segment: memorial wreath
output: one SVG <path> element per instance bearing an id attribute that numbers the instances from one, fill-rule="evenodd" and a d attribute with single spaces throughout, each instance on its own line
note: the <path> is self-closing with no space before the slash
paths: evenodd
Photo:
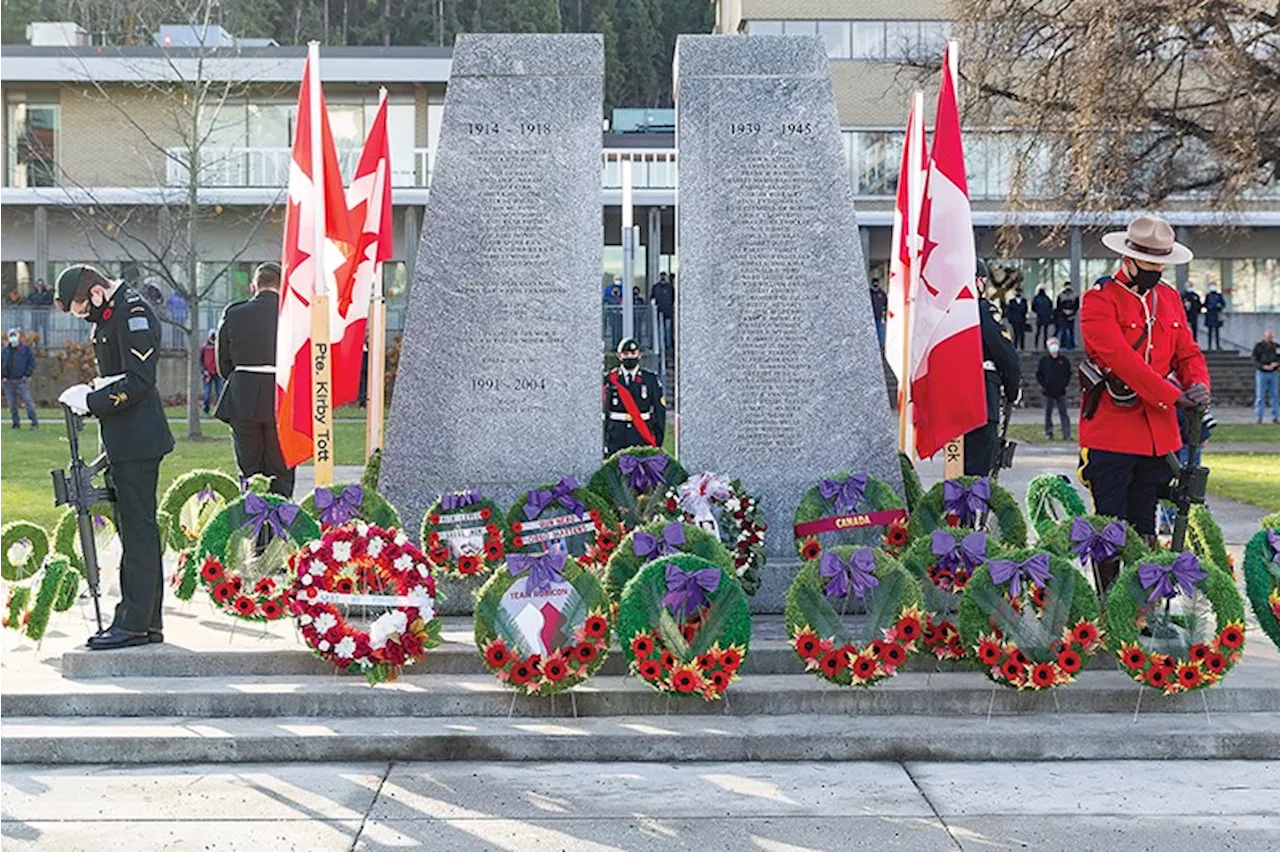
<path id="1" fill-rule="evenodd" d="M 620 451 L 609 457 L 593 475 L 588 484 L 589 490 L 608 500 L 615 509 L 624 527 L 629 530 L 651 521 L 663 508 L 661 499 L 668 489 L 687 480 L 688 474 L 676 459 L 660 449 L 649 447 L 632 447 Z"/>
<path id="2" fill-rule="evenodd" d="M 615 602 L 620 601 L 626 583 L 648 562 L 682 553 L 693 554 L 733 572 L 732 556 L 716 535 L 692 524 L 675 521 L 657 520 L 629 533 L 615 550 L 608 562 L 605 582 L 607 594 Z"/>
<path id="3" fill-rule="evenodd" d="M 993 682 L 1013 688 L 1039 690 L 1069 684 L 1104 643 L 1098 603 L 1087 580 L 1066 558 L 1041 551 L 1022 549 L 989 560 L 975 572 L 966 586 L 960 602 L 959 625 L 962 641 Z"/>
<path id="4" fill-rule="evenodd" d="M 422 661 L 428 649 L 441 644 L 440 621 L 435 615 L 436 584 L 423 554 L 401 531 L 358 523 L 332 528 L 294 553 L 289 562 L 294 581 L 289 593 L 291 611 L 296 616 L 303 639 L 317 656 L 345 672 L 363 674 L 370 684 L 395 681 L 404 667 Z M 368 624 L 357 625 L 353 612 Z"/>
<path id="5" fill-rule="evenodd" d="M 946 528 L 933 531 L 932 536 L 913 542 L 902 558 L 903 565 L 921 586 L 927 617 L 924 629 L 923 644 L 937 659 L 959 661 L 967 654 L 952 614 L 957 612 L 961 594 L 973 574 L 989 558 L 986 532 Z"/>
<path id="6" fill-rule="evenodd" d="M 350 484 L 317 488 L 301 502 L 301 508 L 318 522 L 322 531 L 356 521 L 388 529 L 398 529 L 402 526 L 399 513 L 379 492 L 362 484 Z"/>
<path id="7" fill-rule="evenodd" d="M 1245 547 L 1244 570 L 1247 593 L 1260 626 L 1276 645 L 1280 648 L 1280 522 L 1274 527 L 1262 529 L 1251 538 Z"/>
<path id="8" fill-rule="evenodd" d="M 696 556 L 681 554 L 647 563 L 626 585 L 618 611 L 618 638 L 631 671 L 661 693 L 699 697 L 709 701 L 721 698 L 735 679 L 748 653 L 751 631 L 751 619 L 746 594 L 727 569 Z"/>
<path id="9" fill-rule="evenodd" d="M 9 582 L 21 581 L 29 578 L 39 570 L 49 552 L 49 536 L 43 527 L 27 521 L 19 520 L 4 525 L 0 530 L 0 577 Z"/>
<path id="10" fill-rule="evenodd" d="M 1027 515 L 1038 535 L 1042 540 L 1066 521 L 1087 514 L 1087 509 L 1078 492 L 1065 475 L 1045 473 L 1036 476 L 1029 482 L 1026 494 Z"/>
<path id="11" fill-rule="evenodd" d="M 1108 516 L 1083 515 L 1063 522 L 1041 537 L 1040 546 L 1053 554 L 1078 561 L 1082 571 L 1093 577 L 1095 590 L 1099 587 L 1097 571 L 1100 565 L 1116 558 L 1124 565 L 1134 564 L 1150 553 L 1141 535 L 1128 523 Z"/>
<path id="12" fill-rule="evenodd" d="M 604 566 L 621 537 L 617 516 L 606 500 L 589 489 L 580 487 L 575 477 L 565 477 L 555 484 L 543 485 L 522 495 L 507 513 L 508 537 L 508 552 L 537 552 L 561 548 L 585 567 Z"/>
<path id="13" fill-rule="evenodd" d="M 788 590 L 785 605 L 785 620 L 788 642 L 804 662 L 806 669 L 835 684 L 867 687 L 895 674 L 921 646 L 926 623 L 920 587 L 898 560 L 880 549 L 839 546 L 823 552 L 817 559 L 805 561 Z M 856 599 L 863 613 L 846 621 L 852 599 Z"/>
<path id="14" fill-rule="evenodd" d="M 445 575 L 464 577 L 482 575 L 502 564 L 506 553 L 504 542 L 506 533 L 502 510 L 495 502 L 483 496 L 479 489 L 442 494 L 428 509 L 421 528 L 420 539 L 426 549 L 428 559 L 436 571 Z"/>
<path id="15" fill-rule="evenodd" d="M 234 478 L 217 470 L 195 470 L 179 476 L 169 486 L 159 504 L 158 520 L 162 539 L 175 550 L 180 551 L 197 543 L 205 526 L 225 506 L 241 496 L 240 483 Z"/>
<path id="16" fill-rule="evenodd" d="M 936 484 L 924 496 L 910 517 L 909 530 L 911 540 L 930 536 L 933 530 L 946 527 L 976 529 L 985 520 L 984 528 L 1002 547 L 1015 548 L 1025 547 L 1027 542 L 1027 527 L 1016 501 L 1009 492 L 986 478 L 962 477 Z"/>
<path id="17" fill-rule="evenodd" d="M 705 472 L 667 491 L 663 499 L 663 521 L 675 520 L 694 525 L 713 533 L 730 551 L 733 563 L 732 573 L 748 595 L 754 595 L 761 583 L 760 571 L 765 562 L 764 539 L 767 529 L 759 499 L 746 491 L 740 480 L 729 480 L 715 473 Z"/>
<path id="18" fill-rule="evenodd" d="M 1220 681 L 1242 656 L 1245 637 L 1244 603 L 1230 575 L 1187 550 L 1181 553 L 1164 552 L 1146 557 L 1138 564 L 1126 566 L 1107 595 L 1106 616 L 1108 643 L 1118 656 L 1122 667 L 1134 680 L 1168 695 L 1208 687 Z"/>
<path id="19" fill-rule="evenodd" d="M 913 512 L 924 494 L 923 488 L 918 474 L 913 463 L 907 454 L 899 452 L 898 456 L 900 468 L 904 486 L 904 495 L 909 513 Z"/>
<path id="20" fill-rule="evenodd" d="M 907 512 L 902 500 L 888 483 L 863 473 L 853 475 L 842 473 L 836 477 L 822 480 L 804 493 L 795 513 L 793 530 L 797 551 L 804 560 L 816 559 L 822 550 L 822 537 L 827 536 L 828 545 L 900 547 L 905 544 Z M 901 536 L 890 541 L 895 534 Z"/>
<path id="21" fill-rule="evenodd" d="M 65 555 L 54 553 L 45 558 L 38 580 L 34 585 L 36 590 L 27 619 L 25 630 L 27 636 L 38 642 L 44 638 L 52 612 L 64 612 L 71 609 L 78 597 L 82 578 L 79 572 Z"/>
<path id="22" fill-rule="evenodd" d="M 496 571 L 480 589 L 475 611 L 475 642 L 487 667 L 496 675 L 499 681 L 529 695 L 545 695 L 566 690 L 591 677 L 605 661 L 611 640 L 608 598 L 599 580 L 562 551 L 554 550 L 538 554 L 510 554 L 504 570 Z"/>
<path id="23" fill-rule="evenodd" d="M 69 508 L 60 517 L 53 534 L 52 551 L 66 556 L 77 571 L 83 572 L 84 566 L 79 535 L 78 519 L 76 511 Z M 115 524 L 115 505 L 105 501 L 94 504 L 90 509 L 96 549 L 99 559 L 100 570 L 114 566 L 104 564 L 103 555 L 113 543 L 118 543 L 118 535 Z"/>

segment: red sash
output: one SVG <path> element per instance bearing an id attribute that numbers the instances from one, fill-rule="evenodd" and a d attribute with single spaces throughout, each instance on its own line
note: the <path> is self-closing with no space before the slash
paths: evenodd
<path id="1" fill-rule="evenodd" d="M 796 538 L 825 533 L 872 526 L 887 526 L 896 521 L 907 517 L 907 512 L 902 509 L 891 509 L 865 513 L 824 518 L 795 525 L 794 534 Z"/>
<path id="2" fill-rule="evenodd" d="M 628 390 L 622 386 L 618 380 L 616 371 L 611 371 L 608 375 L 608 379 L 615 389 L 624 408 L 632 420 L 633 424 L 640 435 L 650 446 L 655 448 L 659 446 L 648 424 L 644 419 L 635 400 Z"/>

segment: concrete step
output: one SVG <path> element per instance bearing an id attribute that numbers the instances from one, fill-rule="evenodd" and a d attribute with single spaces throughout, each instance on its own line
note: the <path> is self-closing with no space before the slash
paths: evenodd
<path id="1" fill-rule="evenodd" d="M 599 717 L 688 715 L 699 716 L 861 715 L 982 717 L 990 713 L 1095 713 L 1132 714 L 1141 694 L 1143 709 L 1149 713 L 1234 714 L 1280 710 L 1280 680 L 1273 666 L 1240 666 L 1222 685 L 1199 694 L 1164 697 L 1139 686 L 1119 671 L 1088 671 L 1069 687 L 1043 693 L 1021 692 L 993 685 L 977 671 L 933 674 L 905 673 L 868 689 L 838 687 L 811 675 L 746 675 L 731 687 L 727 704 L 660 695 L 637 677 L 598 676 L 555 698 L 520 696 L 490 675 L 408 674 L 395 683 L 370 687 L 361 678 L 348 676 L 123 678 L 95 681 L 42 678 L 7 686 L 0 713 L 6 721 L 14 717 L 237 717 L 308 717 L 313 718 L 571 716 Z"/>
<path id="2" fill-rule="evenodd" d="M 712 716 L 648 716 L 607 718 L 466 718 L 428 719 L 412 717 L 344 718 L 159 718 L 139 721 L 99 718 L 54 719 L 8 718 L 0 728 L 0 760 L 7 764 L 95 764 L 485 760 L 490 761 L 644 761 L 649 762 L 750 761 L 977 761 L 1225 759 L 1280 760 L 1280 712 L 1204 716 L 1197 714 L 1084 714 L 1005 716 L 959 720 L 947 715 L 891 717 L 839 716 L 720 718 Z"/>

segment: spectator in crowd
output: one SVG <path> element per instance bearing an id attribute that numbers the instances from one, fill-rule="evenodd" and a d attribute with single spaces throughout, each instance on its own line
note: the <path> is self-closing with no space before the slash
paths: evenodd
<path id="1" fill-rule="evenodd" d="M 162 292 L 155 282 L 151 281 L 146 284 L 143 289 L 143 293 L 146 300 L 156 308 L 160 307 L 163 301 L 163 296 Z"/>
<path id="2" fill-rule="evenodd" d="M 1187 321 L 1193 340 L 1198 340 L 1198 328 L 1199 318 L 1203 308 L 1203 303 L 1198 293 L 1188 284 L 1181 297 Z"/>
<path id="3" fill-rule="evenodd" d="M 1218 291 L 1216 283 L 1210 282 L 1209 291 L 1204 301 L 1205 322 L 1207 331 L 1207 345 L 1209 349 L 1221 350 L 1220 332 L 1223 322 L 1221 314 L 1226 309 L 1226 301 L 1224 296 Z"/>
<path id="4" fill-rule="evenodd" d="M 1045 288 L 1041 285 L 1031 303 L 1031 309 L 1036 318 L 1036 325 L 1034 341 L 1035 346 L 1045 345 L 1050 334 L 1050 328 L 1054 315 L 1054 309 L 1053 302 L 1047 294 Z"/>
<path id="5" fill-rule="evenodd" d="M 1005 314 L 1010 326 L 1015 347 L 1020 351 L 1025 348 L 1025 335 L 1028 328 L 1027 318 L 1028 310 L 1028 304 L 1023 295 L 1021 287 L 1016 287 L 1013 296 L 1006 305 Z"/>
<path id="6" fill-rule="evenodd" d="M 38 421 L 34 401 L 30 388 L 30 378 L 36 367 L 36 358 L 32 348 L 21 340 L 21 328 L 11 328 L 8 333 L 7 345 L 3 349 L 2 377 L 4 394 L 12 417 L 12 428 L 20 429 L 19 402 L 24 406 L 33 429 L 38 428 Z"/>
<path id="7" fill-rule="evenodd" d="M 1255 415 L 1257 423 L 1262 423 L 1266 400 L 1269 396 L 1272 423 L 1280 423 L 1280 356 L 1273 329 L 1267 329 L 1264 333 L 1261 341 L 1253 347 L 1252 358 L 1256 369 L 1255 378 Z"/>
<path id="8" fill-rule="evenodd" d="M 23 298 L 17 291 L 16 286 L 12 289 L 10 289 L 6 296 L 6 300 L 12 305 L 19 305 L 23 303 Z"/>
<path id="9" fill-rule="evenodd" d="M 178 291 L 174 290 L 164 302 L 165 310 L 173 324 L 173 348 L 182 348 L 184 344 L 184 331 L 180 326 L 185 325 L 187 319 L 188 307 L 186 301 Z"/>
<path id="10" fill-rule="evenodd" d="M 605 305 L 620 305 L 622 299 L 621 278 L 616 276 L 611 283 L 605 285 L 603 293 L 603 300 Z"/>
<path id="11" fill-rule="evenodd" d="M 53 296 L 52 292 L 43 279 L 37 279 L 34 290 L 28 295 L 27 302 L 37 310 L 32 311 L 33 329 L 38 333 L 41 344 L 47 346 L 49 341 L 49 317 L 53 307 Z"/>
<path id="12" fill-rule="evenodd" d="M 1079 308 L 1079 298 L 1075 293 L 1070 283 L 1067 282 L 1058 297 L 1056 305 L 1056 329 L 1062 348 L 1069 350 L 1075 349 L 1075 326 L 1076 318 Z"/>
<path id="13" fill-rule="evenodd" d="M 203 413 L 209 416 L 212 403 L 215 407 L 220 396 L 223 380 L 218 371 L 216 348 L 216 330 L 211 330 L 201 350 L 201 359 L 203 383 Z"/>
<path id="14" fill-rule="evenodd" d="M 885 340 L 888 299 L 887 294 L 882 287 L 878 277 L 873 277 L 870 286 L 870 297 L 876 332 L 880 347 L 883 349 Z"/>
<path id="15" fill-rule="evenodd" d="M 1071 425 L 1066 403 L 1066 393 L 1071 381 L 1071 366 L 1066 357 L 1060 354 L 1060 343 L 1057 338 L 1050 337 L 1047 342 L 1047 354 L 1043 355 L 1038 365 L 1036 377 L 1041 389 L 1044 402 L 1044 426 L 1047 439 L 1053 440 L 1053 412 L 1056 407 L 1060 419 L 1063 440 L 1071 441 Z"/>
<path id="16" fill-rule="evenodd" d="M 672 349 L 674 345 L 673 325 L 674 313 L 674 287 L 666 272 L 660 273 L 658 282 L 653 285 L 651 292 L 651 299 L 655 304 L 664 328 L 664 339 L 668 349 Z"/>

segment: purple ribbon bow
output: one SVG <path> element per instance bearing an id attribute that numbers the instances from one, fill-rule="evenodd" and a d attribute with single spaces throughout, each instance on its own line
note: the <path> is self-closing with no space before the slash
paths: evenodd
<path id="1" fill-rule="evenodd" d="M 1148 603 L 1154 603 L 1162 598 L 1171 598 L 1176 597 L 1179 585 L 1185 594 L 1193 595 L 1195 591 L 1195 584 L 1207 576 L 1206 572 L 1201 568 L 1195 555 L 1189 551 L 1183 551 L 1170 566 L 1164 566 L 1153 563 L 1140 563 L 1138 570 L 1138 577 L 1143 588 L 1151 590 L 1148 599 Z"/>
<path id="2" fill-rule="evenodd" d="M 645 493 L 664 483 L 664 472 L 668 464 L 668 457 L 659 454 L 642 457 L 626 455 L 619 458 L 619 469 L 627 478 L 627 486 L 638 493 Z"/>
<path id="3" fill-rule="evenodd" d="M 847 561 L 842 559 L 832 551 L 824 551 L 820 559 L 819 570 L 820 576 L 829 580 L 823 592 L 830 598 L 846 598 L 851 590 L 860 601 L 873 588 L 879 585 L 879 580 L 873 573 L 875 568 L 874 555 L 870 548 L 863 548 L 855 551 Z"/>
<path id="4" fill-rule="evenodd" d="M 508 571 L 513 576 L 518 576 L 527 572 L 529 576 L 526 585 L 526 593 L 533 594 L 544 592 L 554 583 L 563 581 L 562 572 L 567 559 L 567 552 L 560 550 L 551 550 L 535 555 L 519 554 L 510 554 L 508 558 Z"/>
<path id="5" fill-rule="evenodd" d="M 254 538 L 259 535 L 264 524 L 268 525 L 278 539 L 286 537 L 286 529 L 293 523 L 299 512 L 299 507 L 291 503 L 282 503 L 274 506 L 259 494 L 250 493 L 245 496 L 243 506 L 248 519 L 244 525 L 252 524 Z"/>
<path id="6" fill-rule="evenodd" d="M 104 515 L 98 514 L 93 515 L 93 524 L 96 529 L 105 529 L 107 521 Z"/>
<path id="7" fill-rule="evenodd" d="M 523 510 L 527 520 L 534 520 L 548 506 L 555 502 L 559 503 L 572 511 L 580 518 L 585 514 L 585 506 L 571 493 L 579 487 L 575 477 L 567 477 L 560 480 L 552 491 L 534 491 L 530 493 Z"/>
<path id="8" fill-rule="evenodd" d="M 1097 530 L 1084 518 L 1075 518 L 1072 522 L 1070 537 L 1074 543 L 1070 550 L 1078 556 L 1082 563 L 1089 561 L 1096 566 L 1118 555 L 1126 542 L 1127 535 L 1124 522 L 1118 521 L 1107 524 L 1101 531 Z"/>
<path id="9" fill-rule="evenodd" d="M 682 524 L 674 522 L 665 526 L 658 537 L 642 530 L 635 533 L 633 544 L 633 550 L 636 556 L 647 561 L 658 557 L 671 555 L 680 552 L 680 546 L 686 543 Z"/>
<path id="10" fill-rule="evenodd" d="M 321 487 L 315 490 L 315 503 L 322 523 L 329 527 L 340 526 L 358 515 L 363 499 L 363 487 L 357 484 L 345 487 L 339 494 L 335 494 L 333 489 Z"/>
<path id="11" fill-rule="evenodd" d="M 685 571 L 674 563 L 667 563 L 665 570 L 665 576 L 667 592 L 660 603 L 682 620 L 708 605 L 707 594 L 714 593 L 719 586 L 722 571 L 718 568 L 708 568 L 690 572 Z"/>
<path id="12" fill-rule="evenodd" d="M 1272 550 L 1272 562 L 1280 563 L 1280 534 L 1273 530 L 1267 528 L 1267 540 Z"/>
<path id="13" fill-rule="evenodd" d="M 480 490 L 474 488 L 467 491 L 441 494 L 442 511 L 454 511 L 476 503 L 481 500 L 481 494 Z"/>
<path id="14" fill-rule="evenodd" d="M 972 572 L 985 561 L 987 544 L 985 532 L 975 532 L 958 541 L 945 531 L 935 530 L 932 537 L 931 550 L 940 567 L 953 571 L 963 567 Z"/>
<path id="15" fill-rule="evenodd" d="M 992 582 L 997 585 L 1008 583 L 1010 596 L 1017 599 L 1023 581 L 1043 587 L 1048 584 L 1050 577 L 1050 561 L 1048 553 L 1034 553 L 1020 564 L 1010 560 L 993 560 L 988 564 Z"/>
<path id="16" fill-rule="evenodd" d="M 986 478 L 977 478 L 968 488 L 954 480 L 944 481 L 944 511 L 957 514 L 962 524 L 966 524 L 984 511 L 988 511 L 991 492 L 990 481 Z"/>
<path id="17" fill-rule="evenodd" d="M 196 496 L 199 503 L 206 503 L 214 500 L 217 496 L 211 486 L 205 486 L 198 492 Z"/>
<path id="18" fill-rule="evenodd" d="M 849 513 L 856 511 L 859 502 L 866 502 L 865 492 L 869 477 L 865 474 L 850 475 L 843 481 L 828 479 L 821 480 L 818 487 L 821 495 L 824 499 L 831 501 L 838 511 Z"/>

